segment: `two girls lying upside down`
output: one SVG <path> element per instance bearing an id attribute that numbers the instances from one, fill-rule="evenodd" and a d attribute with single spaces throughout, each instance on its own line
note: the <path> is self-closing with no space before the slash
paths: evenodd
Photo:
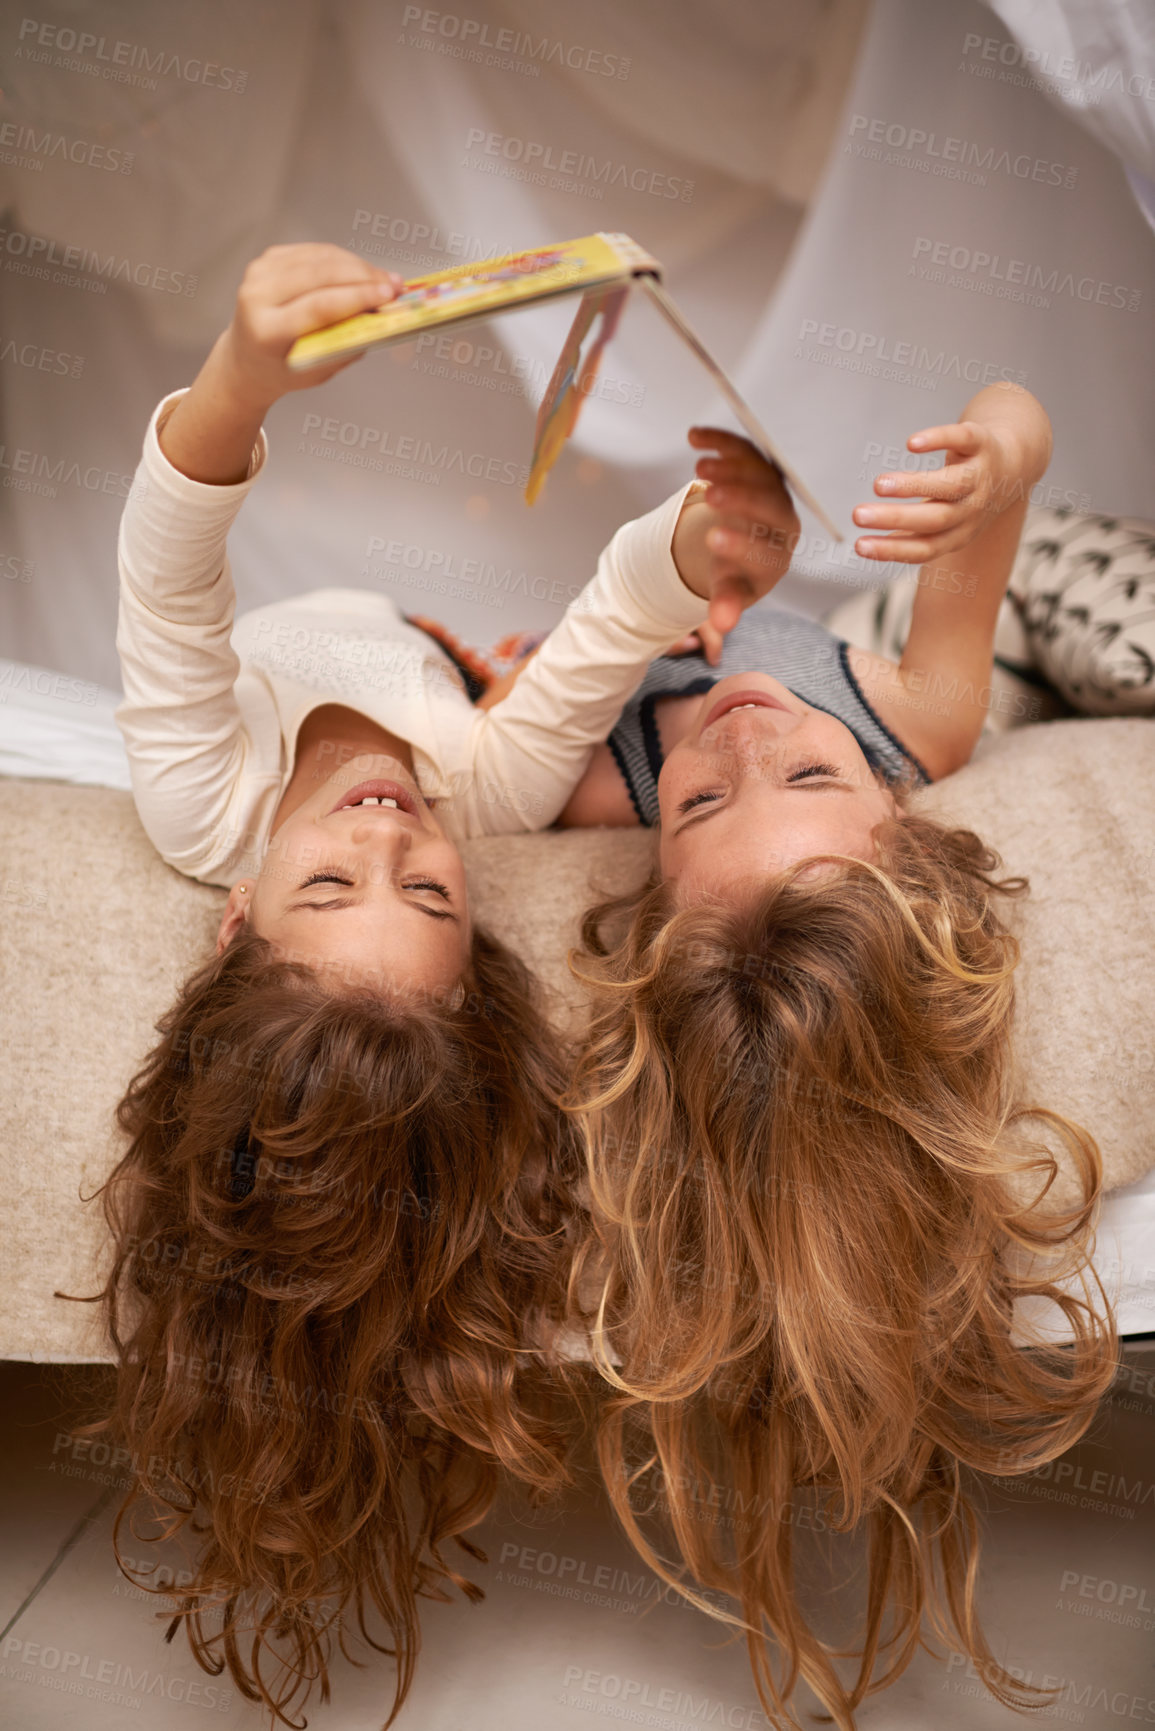
<path id="1" fill-rule="evenodd" d="M 980 732 L 996 622 L 1032 486 L 1050 459 L 1048 417 L 1018 386 L 982 389 L 955 423 L 916 434 L 911 449 L 946 451 L 940 471 L 879 477 L 858 550 L 924 568 L 909 639 L 896 665 L 764 600 L 788 568 L 798 523 L 778 473 L 741 438 L 699 428 L 697 480 L 613 537 L 587 587 L 517 676 L 476 704 L 442 642 L 369 590 L 321 589 L 235 619 L 226 535 L 267 460 L 262 422 L 274 400 L 339 372 L 290 373 L 284 359 L 296 335 L 388 301 L 398 281 L 338 247 L 273 247 L 247 269 L 234 315 L 190 389 L 167 396 L 153 416 L 120 536 L 122 725 L 141 823 L 171 866 L 229 892 L 214 953 L 185 985 L 119 1112 L 130 1146 L 105 1192 L 118 1255 L 105 1298 L 121 1361 L 114 1425 L 143 1466 L 129 1500 L 197 1539 L 178 1609 L 199 1659 L 286 1716 L 354 1627 L 397 1654 L 396 1712 L 411 1682 L 418 1643 L 417 1594 L 468 1583 L 445 1552 L 485 1516 L 502 1469 L 543 1494 L 562 1486 L 590 1402 L 606 1488 L 637 1550 L 663 1578 L 745 1631 L 762 1703 L 782 1723 L 801 1675 L 844 1728 L 868 1689 L 905 1668 L 925 1620 L 979 1662 L 1000 1699 L 1034 1699 L 992 1660 L 974 1612 L 977 1533 L 965 1471 L 1030 1471 L 1082 1435 L 1113 1372 L 1111 1322 L 1089 1302 L 1063 1298 L 1075 1345 L 1026 1353 L 1010 1343 L 1015 1297 L 1058 1288 L 1021 1258 L 1062 1245 L 1070 1269 L 1084 1268 L 1099 1153 L 1082 1129 L 1061 1121 L 1084 1180 L 1084 1206 L 1062 1218 L 1015 1207 L 1004 1179 L 1032 1162 L 1016 1132 L 1009 1044 L 1017 951 L 999 903 L 1024 889 L 977 836 L 915 814 L 910 793 L 966 764 Z M 653 826 L 653 871 L 633 894 L 589 911 L 578 968 L 593 992 L 589 1030 L 573 1054 L 549 1030 L 522 962 L 471 917 L 461 841 L 554 824 Z M 870 1527 L 870 1589 L 859 1679 L 845 1684 L 794 1594 L 792 1512 L 796 1496 L 819 1498 L 830 1527 Z M 692 1486 L 721 1479 L 765 1514 L 750 1535 L 702 1525 Z M 592 1370 L 555 1350 L 564 1326 L 587 1331 Z M 722 650 L 720 662 L 666 653 L 696 631 Z M 180 1367 L 215 1365 L 212 1391 Z"/>

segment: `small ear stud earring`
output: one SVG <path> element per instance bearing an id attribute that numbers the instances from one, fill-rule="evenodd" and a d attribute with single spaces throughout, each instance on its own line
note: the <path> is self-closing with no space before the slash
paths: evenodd
<path id="1" fill-rule="evenodd" d="M 247 886 L 239 885 L 238 888 L 239 893 L 243 895 L 243 894 L 247 893 Z"/>

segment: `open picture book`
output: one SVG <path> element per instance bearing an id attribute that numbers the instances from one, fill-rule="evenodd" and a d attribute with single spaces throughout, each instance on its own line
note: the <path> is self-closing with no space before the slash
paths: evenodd
<path id="1" fill-rule="evenodd" d="M 797 499 L 808 508 L 834 540 L 843 539 L 836 526 L 771 439 L 741 395 L 685 319 L 661 283 L 661 265 L 626 234 L 598 233 L 584 238 L 460 266 L 409 280 L 395 299 L 381 309 L 353 317 L 298 338 L 288 355 L 288 366 L 300 371 L 375 347 L 409 340 L 423 332 L 489 318 L 496 314 L 577 293 L 582 301 L 538 411 L 532 462 L 526 492 L 527 503 L 533 504 L 549 471 L 575 426 L 582 402 L 592 388 L 603 353 L 616 328 L 630 287 L 639 287 L 703 365 L 752 442 L 778 468 Z"/>

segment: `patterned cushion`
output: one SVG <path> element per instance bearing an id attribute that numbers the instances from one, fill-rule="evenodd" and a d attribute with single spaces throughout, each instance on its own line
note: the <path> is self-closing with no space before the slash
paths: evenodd
<path id="1" fill-rule="evenodd" d="M 1030 513 L 1011 582 L 1036 666 L 1077 711 L 1090 716 L 1155 716 L 1155 525 L 1138 519 L 1116 518 L 1057 509 L 1036 509 Z"/>
<path id="2" fill-rule="evenodd" d="M 1073 707 L 1036 671 L 1031 644 L 1021 619 L 1016 597 L 1011 593 L 1003 600 L 997 620 L 992 674 L 990 681 L 991 696 L 982 732 L 997 733 L 1030 723 L 1071 717 Z M 854 645 L 899 663 L 907 639 L 917 587 L 917 574 L 914 570 L 878 588 L 861 591 L 824 616 L 822 621 L 839 636 Z"/>
<path id="3" fill-rule="evenodd" d="M 1008 589 L 997 620 L 991 705 L 984 732 L 1068 716 L 1155 716 L 1155 525 L 1142 521 L 1037 507 L 1030 509 Z M 898 661 L 907 638 L 918 578 L 913 570 L 900 579 L 852 597 L 824 617 L 824 623 L 851 643 Z"/>

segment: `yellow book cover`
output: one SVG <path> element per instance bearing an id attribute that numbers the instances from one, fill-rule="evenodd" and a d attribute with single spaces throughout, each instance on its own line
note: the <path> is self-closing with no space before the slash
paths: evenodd
<path id="1" fill-rule="evenodd" d="M 406 340 L 432 328 L 488 317 L 499 312 L 611 282 L 624 282 L 640 272 L 660 273 L 658 263 L 625 235 L 595 234 L 583 238 L 451 268 L 406 281 L 402 293 L 380 310 L 358 315 L 297 339 L 288 355 L 289 367 L 300 370 L 380 345 Z"/>
<path id="2" fill-rule="evenodd" d="M 661 283 L 661 264 L 627 234 L 599 233 L 578 239 L 462 265 L 406 281 L 401 293 L 385 307 L 301 336 L 287 356 L 289 367 L 301 371 L 373 348 L 408 340 L 428 330 L 477 320 L 553 298 L 581 293 L 581 304 L 538 412 L 526 502 L 534 503 L 548 473 L 575 426 L 582 403 L 590 391 L 605 348 L 619 320 L 628 289 L 636 283 L 712 377 L 749 438 L 780 471 L 795 494 L 835 540 L 843 539 L 837 527 L 772 441 L 739 392 L 693 330 Z"/>

